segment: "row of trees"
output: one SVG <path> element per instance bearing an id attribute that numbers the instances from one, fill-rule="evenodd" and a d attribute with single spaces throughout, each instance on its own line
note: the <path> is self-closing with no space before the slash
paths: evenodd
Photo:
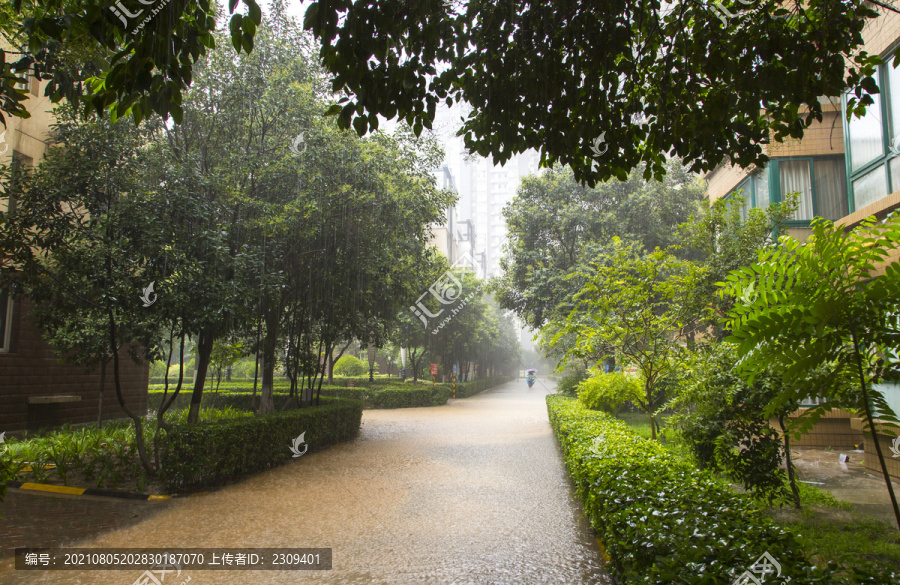
<path id="1" fill-rule="evenodd" d="M 177 126 L 152 117 L 137 124 L 117 119 L 82 121 L 73 107 L 59 107 L 52 145 L 44 161 L 33 172 L 20 168 L 3 169 L 5 186 L 15 204 L 2 218 L 0 283 L 34 299 L 36 316 L 50 342 L 73 361 L 102 369 L 111 363 L 119 403 L 134 420 L 140 439 L 142 420 L 123 400 L 119 379 L 119 350 L 129 347 L 135 360 L 185 363 L 186 340 L 194 340 L 197 373 L 188 420 L 196 423 L 214 348 L 240 347 L 260 356 L 261 414 L 273 411 L 273 376 L 279 361 L 291 382 L 291 398 L 308 402 L 325 377 L 325 355 L 340 355 L 354 339 L 379 347 L 398 335 L 406 348 L 426 345 L 398 329 L 398 314 L 410 320 L 409 304 L 448 267 L 446 259 L 427 244 L 430 224 L 441 221 L 454 195 L 437 189 L 430 170 L 437 167 L 443 154 L 435 141 L 414 136 L 408 128 L 360 139 L 322 116 L 332 99 L 297 26 L 276 7 L 270 25 L 257 30 L 253 54 L 239 59 L 227 51 L 212 51 L 194 67 L 193 83 L 179 107 L 183 114 Z M 504 335 L 480 298 L 428 345 L 445 359 L 509 360 L 491 349 Z M 180 376 L 158 413 L 158 425 L 182 388 L 184 372 Z M 149 471 L 153 466 L 142 449 L 141 458 Z"/>

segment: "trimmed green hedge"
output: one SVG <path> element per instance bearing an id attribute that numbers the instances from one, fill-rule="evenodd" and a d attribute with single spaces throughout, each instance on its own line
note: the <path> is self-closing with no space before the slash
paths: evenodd
<path id="1" fill-rule="evenodd" d="M 456 398 L 466 398 L 474 395 L 496 386 L 515 380 L 517 376 L 508 376 L 504 377 L 484 378 L 466 382 L 457 382 Z M 451 390 L 452 395 L 452 383 L 446 384 Z"/>
<path id="2" fill-rule="evenodd" d="M 376 375 L 370 383 L 368 375 L 356 377 L 339 376 L 335 375 L 333 379 L 333 385 L 342 386 L 346 387 L 349 382 L 353 382 L 356 387 L 382 386 L 389 385 L 397 385 L 401 383 L 399 377 L 395 375 L 389 377 Z"/>
<path id="3" fill-rule="evenodd" d="M 367 388 L 348 388 L 336 386 L 323 386 L 321 390 L 321 396 L 327 396 L 351 399 L 356 400 L 365 400 L 368 391 Z"/>
<path id="4" fill-rule="evenodd" d="M 851 568 L 855 576 L 838 577 L 831 568 L 814 568 L 802 553 L 794 536 L 775 525 L 747 495 L 737 493 L 727 484 L 667 451 L 658 443 L 635 435 L 625 423 L 601 412 L 586 409 L 576 399 L 548 394 L 547 400 L 550 423 L 563 449 L 567 466 L 585 510 L 610 559 L 610 568 L 616 577 L 628 583 L 665 584 L 730 584 L 767 551 L 782 567 L 782 578 L 791 577 L 791 585 L 818 583 L 896 583 L 896 577 L 876 574 L 869 568 Z"/>
<path id="5" fill-rule="evenodd" d="M 189 491 L 219 485 L 247 474 L 261 471 L 292 459 L 291 444 L 303 432 L 310 453 L 328 446 L 355 437 L 360 427 L 363 405 L 358 401 L 323 397 L 321 406 L 279 412 L 268 415 L 189 425 L 174 425 L 163 441 L 160 478 L 171 492 Z"/>
<path id="6" fill-rule="evenodd" d="M 438 384 L 434 386 L 430 384 L 400 384 L 396 377 L 392 379 L 393 385 L 385 386 L 380 382 L 370 387 L 361 387 L 350 388 L 338 386 L 322 386 L 321 396 L 344 398 L 354 400 L 365 400 L 366 408 L 397 408 L 439 406 L 445 404 L 452 395 L 452 384 Z M 253 410 L 252 392 L 234 390 L 217 394 L 206 389 L 203 396 L 201 406 L 205 408 L 211 407 L 220 408 L 230 407 L 240 410 Z M 457 398 L 465 398 L 516 378 L 514 377 L 499 377 L 497 378 L 483 379 L 457 384 Z M 180 410 L 189 408 L 191 389 L 182 389 L 170 410 Z M 148 395 L 148 411 L 157 411 L 162 402 L 163 391 L 150 391 Z M 274 396 L 276 408 L 280 408 L 289 395 L 284 392 L 276 392 Z M 258 406 L 259 397 L 257 393 L 256 404 Z"/>
<path id="7" fill-rule="evenodd" d="M 231 407 L 240 410 L 252 410 L 259 405 L 260 395 L 258 391 L 254 404 L 252 392 L 216 392 L 204 391 L 201 404 L 203 408 L 213 407 L 218 408 Z M 360 392 L 353 392 L 357 389 L 348 389 L 336 387 L 322 387 L 321 396 L 330 396 L 361 399 Z M 182 390 L 170 410 L 181 410 L 186 409 L 190 406 L 191 390 Z M 157 411 L 162 403 L 163 392 L 159 391 L 149 391 L 148 396 L 148 412 Z M 276 392 L 273 394 L 276 409 L 280 409 L 289 396 L 288 392 Z M 351 392 L 340 392 L 348 390 Z"/>
<path id="8" fill-rule="evenodd" d="M 367 399 L 367 406 L 374 408 L 396 408 L 438 406 L 446 404 L 452 393 L 446 388 L 438 386 L 433 387 L 427 386 L 413 386 L 409 387 L 399 386 L 397 387 L 373 388 L 368 390 Z"/>

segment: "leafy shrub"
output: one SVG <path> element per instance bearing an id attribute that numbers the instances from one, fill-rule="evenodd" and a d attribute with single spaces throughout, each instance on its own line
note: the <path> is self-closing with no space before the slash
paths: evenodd
<path id="1" fill-rule="evenodd" d="M 346 376 L 351 377 L 362 376 L 368 373 L 368 364 L 357 358 L 351 355 L 344 355 L 335 363 L 334 370 L 334 374 L 338 376 Z"/>
<path id="2" fill-rule="evenodd" d="M 597 369 L 592 369 L 590 377 L 579 383 L 577 387 L 577 393 L 580 401 L 586 408 L 603 411 L 615 416 L 626 402 L 633 401 L 641 398 L 643 393 L 641 383 L 638 377 L 621 372 L 614 372 L 606 373 Z"/>
<path id="3" fill-rule="evenodd" d="M 332 444 L 350 439 L 358 433 L 363 409 L 359 402 L 325 397 L 320 406 L 273 413 L 268 415 L 239 418 L 216 422 L 202 422 L 194 425 L 176 424 L 166 435 L 162 443 L 160 479 L 173 491 L 188 491 L 222 484 L 246 474 L 260 471 L 283 463 L 292 458 L 290 446 L 302 432 L 311 453 Z"/>
<path id="4" fill-rule="evenodd" d="M 557 384 L 557 393 L 561 395 L 573 398 L 577 396 L 577 388 L 579 384 L 588 378 L 588 374 L 586 370 L 577 370 L 562 377 Z"/>
<path id="5" fill-rule="evenodd" d="M 784 455 L 782 440 L 762 412 L 781 387 L 780 378 L 769 375 L 759 376 L 751 386 L 735 372 L 737 357 L 731 344 L 717 344 L 698 354 L 692 369 L 692 376 L 678 397 L 669 404 L 681 411 L 669 418 L 668 424 L 679 430 L 696 457 L 700 467 L 723 471 L 755 494 L 771 501 L 783 497 L 787 490 L 785 474 L 780 468 Z"/>
<path id="6" fill-rule="evenodd" d="M 97 487 L 117 487 L 124 481 L 131 479 L 143 480 L 144 472 L 138 460 L 133 428 L 126 422 L 110 422 L 100 429 L 93 425 L 73 429 L 67 425 L 57 430 L 38 436 L 12 441 L 7 445 L 11 465 L 8 470 L 11 479 L 22 476 L 36 483 L 58 480 L 67 485 L 73 477 L 96 483 Z"/>
<path id="7" fill-rule="evenodd" d="M 838 577 L 832 567 L 815 568 L 801 551 L 793 535 L 775 526 L 748 495 L 735 493 L 729 485 L 705 471 L 698 471 L 691 463 L 668 452 L 658 443 L 637 436 L 622 422 L 604 413 L 587 409 L 576 400 L 551 394 L 547 399 L 550 422 L 564 453 L 567 467 L 589 518 L 610 559 L 610 568 L 616 577 L 627 583 L 662 584 L 701 584 L 730 583 L 767 552 L 781 564 L 783 577 L 791 577 L 791 585 L 821 583 L 893 583 L 896 576 L 885 574 L 863 578 L 863 569 L 853 569 L 853 576 Z"/>

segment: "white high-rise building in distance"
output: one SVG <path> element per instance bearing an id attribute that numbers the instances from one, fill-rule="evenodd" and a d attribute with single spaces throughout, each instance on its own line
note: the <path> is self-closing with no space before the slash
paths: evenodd
<path id="1" fill-rule="evenodd" d="M 460 198 L 457 206 L 460 220 L 471 220 L 476 236 L 475 247 L 476 253 L 482 256 L 485 269 L 485 276 L 489 278 L 500 274 L 500 263 L 507 237 L 507 229 L 503 212 L 504 207 L 514 198 L 523 177 L 537 172 L 540 158 L 538 153 L 531 151 L 515 156 L 503 166 L 494 166 L 490 160 L 480 158 L 467 160 L 463 158 L 461 167 L 455 174 Z"/>
<path id="2" fill-rule="evenodd" d="M 523 178 L 528 175 L 538 173 L 540 156 L 536 151 L 528 151 L 512 157 L 505 165 L 495 166 L 491 160 L 476 156 L 469 156 L 465 150 L 462 138 L 454 135 L 460 126 L 459 118 L 465 112 L 457 105 L 451 109 L 439 108 L 435 129 L 445 149 L 445 163 L 452 175 L 459 196 L 455 214 L 459 224 L 468 221 L 474 232 L 474 252 L 484 270 L 484 278 L 500 275 L 500 260 L 503 254 L 507 233 L 503 210 L 507 203 L 514 198 Z"/>

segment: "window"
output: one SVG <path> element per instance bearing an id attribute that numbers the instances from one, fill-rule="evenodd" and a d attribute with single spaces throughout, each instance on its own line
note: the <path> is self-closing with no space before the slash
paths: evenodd
<path id="1" fill-rule="evenodd" d="M 760 187 L 757 187 L 756 207 L 762 200 L 766 203 L 783 201 L 786 195 L 792 193 L 799 193 L 798 208 L 791 221 L 796 224 L 806 224 L 816 216 L 831 220 L 839 219 L 849 214 L 846 190 L 846 179 L 845 162 L 842 156 L 830 157 L 796 157 L 772 159 L 769 164 L 769 175 L 773 180 L 766 184 L 767 191 L 760 197 Z"/>
<path id="2" fill-rule="evenodd" d="M 849 211 L 846 189 L 846 183 L 845 162 L 839 158 L 817 159 L 813 161 L 815 193 L 816 193 L 817 215 L 832 220 L 836 220 L 848 215 Z"/>
<path id="3" fill-rule="evenodd" d="M 874 103 L 868 107 L 865 117 L 847 120 L 844 115 L 845 149 L 848 154 L 846 170 L 849 174 L 849 212 L 857 211 L 882 199 L 893 192 L 900 190 L 900 125 L 900 70 L 894 68 L 892 56 L 888 56 L 885 64 L 873 76 L 882 92 L 872 96 Z M 843 97 L 843 112 L 846 113 L 846 104 L 849 94 Z"/>
<path id="4" fill-rule="evenodd" d="M 859 118 L 853 117 L 848 124 L 848 133 L 850 137 L 850 167 L 853 172 L 865 167 L 868 163 L 884 155 L 884 141 L 881 105 L 879 96 L 874 96 L 875 100 L 874 104 L 868 107 L 865 117 Z M 876 82 L 881 86 L 878 74 L 874 76 Z"/>
<path id="5" fill-rule="evenodd" d="M 743 206 L 741 212 L 742 219 L 747 220 L 749 209 L 753 207 L 759 207 L 764 208 L 768 206 L 769 199 L 768 173 L 767 169 L 762 169 L 754 172 L 735 187 L 729 195 L 729 197 L 734 197 L 740 195 L 744 200 Z"/>
<path id="6" fill-rule="evenodd" d="M 13 304 L 13 300 L 7 289 L 0 289 L 0 353 L 6 353 L 10 351 L 10 342 L 12 326 Z"/>
<path id="7" fill-rule="evenodd" d="M 799 193 L 798 208 L 793 217 L 794 220 L 811 220 L 814 216 L 812 180 L 809 160 L 797 160 L 795 161 L 783 161 L 780 165 L 780 185 L 782 194 Z"/>

